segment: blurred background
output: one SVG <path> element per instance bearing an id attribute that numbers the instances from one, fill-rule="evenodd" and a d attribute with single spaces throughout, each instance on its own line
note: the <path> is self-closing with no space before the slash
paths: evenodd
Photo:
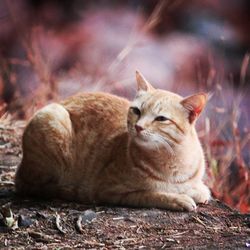
<path id="1" fill-rule="evenodd" d="M 199 133 L 207 159 L 207 183 L 210 187 L 214 196 L 243 212 L 250 212 L 250 182 L 249 178 L 250 166 L 250 128 L 249 124 L 250 86 L 249 52 L 250 44 L 250 0 L 194 0 L 190 1 L 178 0 L 146 0 L 142 1 L 136 0 L 98 0 L 94 1 L 86 0 L 1 0 L 0 5 L 0 116 L 5 117 L 7 112 L 15 120 L 26 120 L 38 109 L 52 101 L 57 101 L 80 91 L 104 91 L 124 96 L 132 100 L 135 93 L 135 70 L 139 70 L 155 87 L 173 91 L 185 96 L 198 91 L 209 91 L 212 95 L 206 110 L 200 119 L 198 126 Z"/>

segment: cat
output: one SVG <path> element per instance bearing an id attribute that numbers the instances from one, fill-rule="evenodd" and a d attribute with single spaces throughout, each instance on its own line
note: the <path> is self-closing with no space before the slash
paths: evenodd
<path id="1" fill-rule="evenodd" d="M 204 154 L 195 129 L 195 124 L 207 101 L 206 93 L 200 93 L 184 98 L 174 93 L 154 88 L 140 73 L 136 71 L 137 87 L 137 93 L 135 99 L 131 102 L 123 98 L 106 93 L 81 93 L 68 98 L 60 103 L 53 103 L 46 106 L 37 112 L 29 122 L 23 134 L 23 157 L 15 178 L 16 190 L 18 194 L 49 198 L 56 198 L 84 203 L 118 205 L 140 207 L 153 207 L 179 211 L 195 211 L 198 203 L 207 203 L 210 198 L 210 190 L 203 182 L 205 167 Z"/>

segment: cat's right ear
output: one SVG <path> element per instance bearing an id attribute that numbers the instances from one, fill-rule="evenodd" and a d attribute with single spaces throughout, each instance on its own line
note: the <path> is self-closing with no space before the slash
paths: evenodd
<path id="1" fill-rule="evenodd" d="M 147 81 L 139 71 L 136 71 L 136 76 L 137 86 L 137 90 L 140 91 L 144 91 L 146 92 L 154 89 L 151 84 Z"/>
<path id="2" fill-rule="evenodd" d="M 203 110 L 204 109 L 208 99 L 209 95 L 205 93 L 200 93 L 184 98 L 181 102 L 181 103 L 186 110 L 188 110 L 189 114 L 189 122 L 192 123 L 198 118 L 200 114 Z"/>

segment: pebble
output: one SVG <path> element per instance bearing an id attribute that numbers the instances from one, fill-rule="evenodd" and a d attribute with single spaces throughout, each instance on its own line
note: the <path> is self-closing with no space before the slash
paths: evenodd
<path id="1" fill-rule="evenodd" d="M 84 211 L 83 215 L 82 216 L 82 222 L 85 223 L 89 223 L 93 221 L 97 216 L 95 211 L 89 209 L 89 210 Z"/>
<path id="2" fill-rule="evenodd" d="M 21 227 L 28 227 L 34 223 L 35 222 L 31 219 L 23 215 L 19 215 L 18 218 L 18 226 Z"/>

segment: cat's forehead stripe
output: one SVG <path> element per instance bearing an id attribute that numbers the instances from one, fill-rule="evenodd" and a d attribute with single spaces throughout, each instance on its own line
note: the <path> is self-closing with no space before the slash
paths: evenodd
<path id="1" fill-rule="evenodd" d="M 152 95 L 148 95 L 150 96 L 145 96 L 142 101 L 141 106 L 142 109 L 146 109 L 148 110 L 155 111 L 156 106 L 160 106 L 161 102 L 161 100 L 159 100 L 159 97 Z"/>
<path id="2" fill-rule="evenodd" d="M 161 113 L 164 109 L 165 107 L 166 109 L 166 107 L 163 102 L 162 100 L 157 100 L 159 101 L 155 102 L 153 109 L 153 111 L 157 114 Z"/>
<path id="3" fill-rule="evenodd" d="M 148 95 L 150 96 L 145 97 L 145 95 L 141 104 L 141 108 L 144 109 L 144 108 L 148 108 L 149 102 L 150 104 L 150 99 L 152 99 L 152 96 Z"/>
<path id="4" fill-rule="evenodd" d="M 159 113 L 162 109 L 161 102 L 159 101 L 157 102 L 156 103 L 154 109 L 155 112 Z"/>
<path id="5" fill-rule="evenodd" d="M 166 105 L 167 103 L 172 104 L 171 100 L 165 97 L 166 98 L 157 97 L 153 96 L 149 96 L 148 98 L 142 101 L 141 105 L 141 109 L 147 109 L 152 111 L 156 113 L 158 113 L 162 111 Z"/>

